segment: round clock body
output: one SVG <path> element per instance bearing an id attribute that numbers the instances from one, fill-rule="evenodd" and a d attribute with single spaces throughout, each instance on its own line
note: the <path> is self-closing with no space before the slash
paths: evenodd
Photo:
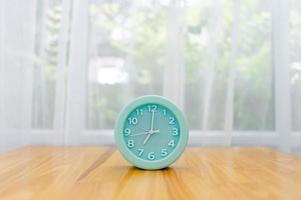
<path id="1" fill-rule="evenodd" d="M 135 166 L 144 169 L 161 169 L 167 167 L 179 158 L 183 152 L 187 144 L 189 130 L 187 121 L 182 111 L 173 103 L 164 97 L 152 95 L 138 97 L 123 108 L 119 115 L 115 125 L 115 141 L 117 146 L 123 157 Z"/>

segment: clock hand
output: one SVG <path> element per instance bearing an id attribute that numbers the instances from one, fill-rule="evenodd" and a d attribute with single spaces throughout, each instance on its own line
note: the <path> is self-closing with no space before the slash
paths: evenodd
<path id="1" fill-rule="evenodd" d="M 142 129 L 147 132 L 148 132 L 150 131 L 144 128 L 140 127 Z"/>
<path id="2" fill-rule="evenodd" d="M 160 132 L 159 128 L 158 130 L 152 131 L 148 131 L 148 130 L 145 132 L 138 133 L 129 135 L 130 136 L 136 136 L 149 134 L 158 133 Z"/>
<path id="3" fill-rule="evenodd" d="M 148 134 L 144 140 L 143 144 L 145 145 L 149 139 L 152 134 L 150 133 L 148 133 Z"/>
<path id="4" fill-rule="evenodd" d="M 148 134 L 150 132 L 146 131 L 148 132 L 144 132 L 128 135 L 131 136 L 136 136 Z"/>
<path id="5" fill-rule="evenodd" d="M 161 131 L 158 129 L 156 130 L 150 131 L 150 133 L 151 135 L 155 133 L 159 133 Z"/>
<path id="6" fill-rule="evenodd" d="M 154 131 L 152 130 L 151 129 L 148 133 L 148 134 L 145 139 L 143 143 L 145 145 L 150 138 L 154 133 L 158 133 L 161 131 L 159 129 Z"/>
<path id="7" fill-rule="evenodd" d="M 153 109 L 152 113 L 151 126 L 150 130 L 152 131 L 154 127 L 154 115 L 155 111 Z"/>

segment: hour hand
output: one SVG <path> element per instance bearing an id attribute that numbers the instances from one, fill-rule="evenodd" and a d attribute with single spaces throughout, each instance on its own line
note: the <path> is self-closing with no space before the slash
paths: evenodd
<path id="1" fill-rule="evenodd" d="M 159 133 L 160 132 L 159 128 L 158 130 L 153 130 L 155 131 L 151 130 L 149 131 L 148 134 L 145 139 L 143 143 L 145 145 L 150 138 L 154 133 Z"/>
<path id="2" fill-rule="evenodd" d="M 143 143 L 145 145 L 149 139 L 152 134 L 150 133 L 149 133 L 144 140 Z"/>

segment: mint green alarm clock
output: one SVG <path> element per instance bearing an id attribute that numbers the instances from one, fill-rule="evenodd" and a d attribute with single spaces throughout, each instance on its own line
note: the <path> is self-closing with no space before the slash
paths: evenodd
<path id="1" fill-rule="evenodd" d="M 117 120 L 115 126 L 115 141 L 117 146 L 123 157 L 136 167 L 144 169 L 159 169 L 167 167 L 177 160 L 183 152 L 187 144 L 188 136 L 188 124 L 186 118 L 181 110 L 173 103 L 167 99 L 160 96 L 150 95 L 148 96 L 143 96 L 134 100 L 124 107 Z"/>

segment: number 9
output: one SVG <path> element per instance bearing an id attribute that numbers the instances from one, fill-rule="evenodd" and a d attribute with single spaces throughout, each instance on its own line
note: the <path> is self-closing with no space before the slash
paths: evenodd
<path id="1" fill-rule="evenodd" d="M 131 131 L 129 128 L 126 128 L 124 131 L 125 134 L 123 135 L 127 136 L 130 135 Z"/>

